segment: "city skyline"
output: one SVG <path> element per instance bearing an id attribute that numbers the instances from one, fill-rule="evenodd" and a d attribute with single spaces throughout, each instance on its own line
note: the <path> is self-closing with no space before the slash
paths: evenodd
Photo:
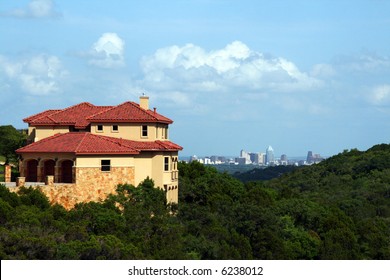
<path id="1" fill-rule="evenodd" d="M 182 155 L 205 154 L 222 154 L 233 155 L 243 147 L 251 152 L 271 144 L 276 150 L 292 156 L 305 156 L 308 150 L 317 151 L 326 156 L 331 156 L 348 149 L 366 150 L 376 144 L 389 143 L 390 135 L 390 22 L 390 2 L 386 1 L 315 1 L 304 0 L 288 1 L 175 0 L 166 2 L 153 0 L 137 1 L 95 1 L 22 0 L 0 2 L 0 29 L 3 44 L 0 44 L 0 97 L 3 104 L 0 125 L 12 125 L 17 128 L 27 128 L 22 121 L 24 116 L 48 109 L 64 108 L 84 101 L 96 105 L 113 105 L 138 98 L 142 94 L 149 96 L 151 107 L 175 120 L 169 138 L 183 146 Z"/>
<path id="2" fill-rule="evenodd" d="M 285 153 L 275 154 L 273 148 L 269 145 L 264 151 L 256 152 L 248 151 L 241 149 L 238 155 L 225 155 L 221 154 L 205 155 L 190 155 L 192 156 L 184 155 L 179 155 L 179 158 L 184 161 L 198 161 L 205 164 L 210 164 L 214 165 L 225 164 L 252 165 L 270 166 L 273 165 L 296 165 L 294 164 L 302 165 L 318 163 L 329 157 L 327 156 L 323 156 L 317 152 L 313 153 L 313 150 L 308 150 L 306 155 L 296 156 L 289 156 Z"/>

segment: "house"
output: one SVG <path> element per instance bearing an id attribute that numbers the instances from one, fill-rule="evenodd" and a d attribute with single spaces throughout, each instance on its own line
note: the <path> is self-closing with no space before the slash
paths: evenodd
<path id="1" fill-rule="evenodd" d="M 84 102 L 64 109 L 54 110 L 47 110 L 24 119 L 28 124 L 28 145 L 15 151 L 20 155 L 20 174 L 22 181 L 19 185 L 25 182 L 47 182 L 43 190 L 53 202 L 67 204 L 68 208 L 79 202 L 103 199 L 110 193 L 114 192 L 118 184 L 128 183 L 136 186 L 147 177 L 154 179 L 155 186 L 165 190 L 168 202 L 178 203 L 178 151 L 182 150 L 181 146 L 169 141 L 169 125 L 174 121 L 158 113 L 156 109 L 149 110 L 149 98 L 141 95 L 139 104 L 132 102 L 125 102 L 116 106 L 97 106 Z"/>

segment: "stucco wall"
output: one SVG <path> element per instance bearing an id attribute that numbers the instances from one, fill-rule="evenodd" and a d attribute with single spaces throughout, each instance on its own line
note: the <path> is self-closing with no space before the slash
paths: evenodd
<path id="1" fill-rule="evenodd" d="M 150 123 L 136 123 L 132 124 L 128 123 L 91 123 L 91 133 L 106 136 L 126 139 L 130 140 L 141 141 L 148 141 L 163 140 L 168 139 L 167 131 L 168 125 L 164 124 Z M 142 125 L 147 125 L 148 129 L 148 137 L 142 137 Z M 97 130 L 97 125 L 102 125 L 103 129 L 102 131 Z M 113 125 L 118 125 L 118 130 L 116 131 L 113 130 Z"/>
<path id="2" fill-rule="evenodd" d="M 58 126 L 54 127 L 48 126 L 42 126 L 40 127 L 36 127 L 35 132 L 35 138 L 34 140 L 35 142 L 54 135 L 58 133 L 64 133 L 69 132 L 69 127 L 67 126 Z"/>

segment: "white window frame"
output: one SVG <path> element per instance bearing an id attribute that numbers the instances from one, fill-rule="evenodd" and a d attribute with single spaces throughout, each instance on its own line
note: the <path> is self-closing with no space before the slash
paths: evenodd
<path id="1" fill-rule="evenodd" d="M 113 124 L 111 127 L 111 132 L 116 133 L 120 132 L 119 131 L 119 125 L 117 124 Z M 115 125 L 117 129 L 116 130 L 114 129 Z"/>
<path id="2" fill-rule="evenodd" d="M 102 124 L 97 124 L 96 127 L 96 132 L 104 132 L 104 125 Z M 101 130 L 100 131 L 99 126 L 101 126 Z"/>

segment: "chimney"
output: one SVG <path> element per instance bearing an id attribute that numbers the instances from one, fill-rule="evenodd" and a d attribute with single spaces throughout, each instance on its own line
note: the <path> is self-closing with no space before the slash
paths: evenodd
<path id="1" fill-rule="evenodd" d="M 141 108 L 145 110 L 148 110 L 149 108 L 149 97 L 147 96 L 144 95 L 140 96 L 140 103 L 139 103 Z"/>

